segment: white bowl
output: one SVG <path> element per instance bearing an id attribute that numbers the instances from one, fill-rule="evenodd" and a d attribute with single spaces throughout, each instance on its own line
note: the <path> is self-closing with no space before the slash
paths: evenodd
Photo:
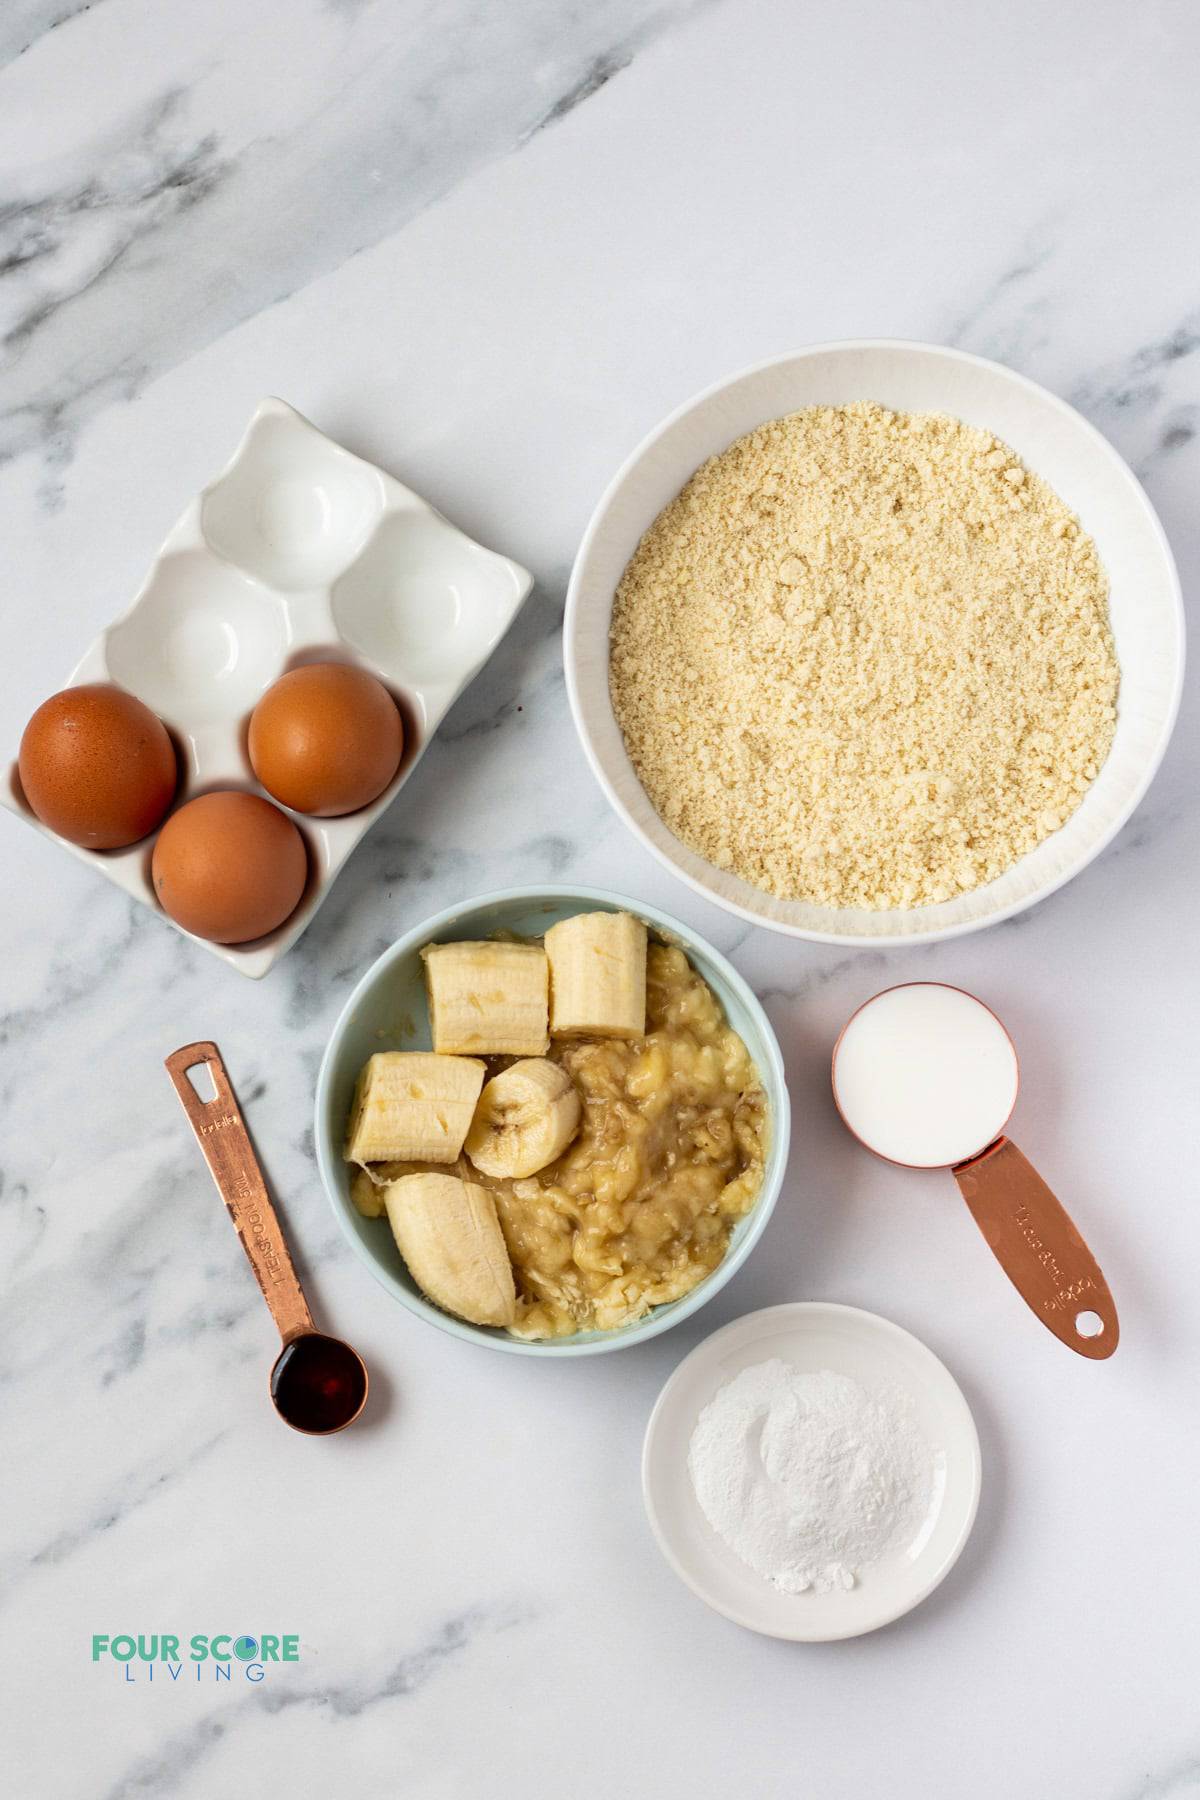
<path id="1" fill-rule="evenodd" d="M 852 1637 L 881 1627 L 912 1609 L 939 1585 L 958 1559 L 974 1524 L 981 1483 L 981 1458 L 977 1432 L 964 1396 L 940 1360 L 912 1334 L 875 1314 L 835 1303 L 792 1303 L 754 1312 L 715 1332 L 686 1357 L 664 1387 L 647 1424 L 642 1465 L 643 1495 L 650 1525 L 665 1558 L 683 1582 L 712 1608 L 744 1627 L 774 1637 L 811 1643 Z M 688 1450 L 699 1414 L 720 1389 L 742 1370 L 776 1356 L 813 1373 L 830 1368 L 877 1392 L 886 1384 L 905 1393 L 935 1460 L 930 1510 L 912 1544 L 865 1570 L 853 1589 L 791 1594 L 780 1591 L 742 1562 L 712 1529 L 699 1506 L 688 1471 Z"/>
<path id="2" fill-rule="evenodd" d="M 405 747 L 398 772 L 381 796 L 354 814 L 325 819 L 293 814 L 308 847 L 309 881 L 299 907 L 275 932 L 243 946 L 192 939 L 243 974 L 260 978 L 305 929 L 351 851 L 409 778 L 444 714 L 501 640 L 533 584 L 528 571 L 468 538 L 413 491 L 335 443 L 280 399 L 261 403 L 229 465 L 187 508 L 168 536 L 130 608 L 96 639 L 65 683 L 114 682 L 143 701 L 173 733 L 181 767 L 175 806 L 204 791 L 228 786 L 258 792 L 243 741 L 248 715 L 264 690 L 290 667 L 325 659 L 359 663 L 377 674 L 390 689 L 405 719 Z M 149 875 L 153 836 L 120 851 L 95 852 L 70 844 L 40 824 L 24 798 L 15 761 L 0 801 L 176 927 L 157 904 Z"/>
<path id="3" fill-rule="evenodd" d="M 1163 756 L 1178 709 L 1184 666 L 1184 621 L 1178 576 L 1161 524 L 1139 483 L 1111 445 L 1071 407 L 1033 382 L 998 365 L 953 349 L 892 341 L 860 341 L 818 346 L 750 368 L 691 400 L 651 433 L 615 476 L 592 517 L 575 562 L 566 605 L 564 649 L 568 694 L 585 753 L 616 811 L 655 855 L 693 888 L 734 914 L 777 931 L 822 942 L 871 945 L 910 944 L 954 936 L 997 922 L 1037 902 L 1074 876 L 1109 844 L 1141 799 Z M 656 813 L 631 764 L 612 710 L 608 673 L 610 619 L 615 588 L 640 538 L 701 463 L 762 422 L 813 405 L 842 405 L 866 399 L 898 410 L 943 412 L 994 432 L 1057 491 L 1095 540 L 1111 584 L 1109 609 L 1122 673 L 1117 728 L 1109 758 L 1081 804 L 1065 825 L 994 882 L 939 905 L 873 912 L 778 899 L 710 863 L 678 840 Z"/>

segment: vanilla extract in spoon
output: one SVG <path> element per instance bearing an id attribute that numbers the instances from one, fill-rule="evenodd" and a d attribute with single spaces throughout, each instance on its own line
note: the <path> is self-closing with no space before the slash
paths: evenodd
<path id="1" fill-rule="evenodd" d="M 294 1428 L 316 1435 L 338 1430 L 358 1414 L 365 1399 L 367 1382 L 361 1358 L 345 1342 L 314 1331 L 300 1335 L 284 1347 L 271 1372 L 271 1395 L 277 1410 Z"/>
<path id="2" fill-rule="evenodd" d="M 362 1359 L 349 1344 L 316 1330 L 219 1051 L 213 1042 L 198 1042 L 177 1050 L 165 1060 L 166 1067 L 279 1330 L 284 1345 L 271 1371 L 270 1394 L 277 1413 L 292 1428 L 307 1435 L 330 1435 L 357 1419 L 367 1399 L 368 1375 Z M 189 1076 L 189 1070 L 206 1067 L 214 1089 L 211 1099 L 203 1100 Z"/>

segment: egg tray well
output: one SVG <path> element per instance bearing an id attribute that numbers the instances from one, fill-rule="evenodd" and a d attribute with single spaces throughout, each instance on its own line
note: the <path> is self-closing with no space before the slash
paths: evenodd
<path id="1" fill-rule="evenodd" d="M 350 815 L 326 820 L 290 813 L 306 838 L 310 877 L 298 909 L 275 931 L 243 947 L 193 940 L 245 975 L 260 978 L 306 928 L 348 855 L 408 779 L 446 712 L 501 640 L 533 585 L 527 570 L 473 541 L 391 476 L 336 444 L 284 402 L 271 398 L 260 404 L 230 464 L 188 507 L 169 534 L 131 607 L 95 640 L 65 685 L 110 681 L 131 692 L 159 716 L 175 738 L 181 778 L 173 809 L 200 793 L 225 786 L 260 793 L 245 750 L 248 715 L 263 692 L 286 670 L 322 659 L 351 662 L 376 674 L 392 692 L 404 719 L 406 745 L 397 776 L 374 803 Z M 120 851 L 90 852 L 48 832 L 28 807 L 14 760 L 0 801 L 172 924 L 158 904 L 149 879 L 153 837 Z"/>

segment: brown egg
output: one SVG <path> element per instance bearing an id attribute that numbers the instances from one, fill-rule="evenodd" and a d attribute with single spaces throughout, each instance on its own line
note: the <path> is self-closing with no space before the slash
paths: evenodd
<path id="1" fill-rule="evenodd" d="M 57 693 L 39 707 L 25 728 L 19 751 L 19 775 L 25 797 L 38 818 L 61 837 L 92 850 L 116 849 L 137 842 L 157 826 L 171 803 L 177 784 L 176 754 L 170 738 L 160 719 L 129 692 L 107 684 L 85 684 Z"/>
<path id="2" fill-rule="evenodd" d="M 257 703 L 250 720 L 248 749 L 255 775 L 271 795 L 296 811 L 326 817 L 350 813 L 370 804 L 389 784 L 398 768 L 403 748 L 403 727 L 400 714 L 385 686 L 364 670 L 338 662 L 301 666 L 278 679 Z"/>
<path id="3" fill-rule="evenodd" d="M 212 941 L 234 945 L 258 938 L 281 924 L 297 908 L 307 879 L 307 855 L 303 839 L 295 823 L 264 798 L 243 792 L 219 791 L 198 796 L 172 815 L 158 836 L 152 856 L 152 884 L 165 911 L 188 932 Z"/>

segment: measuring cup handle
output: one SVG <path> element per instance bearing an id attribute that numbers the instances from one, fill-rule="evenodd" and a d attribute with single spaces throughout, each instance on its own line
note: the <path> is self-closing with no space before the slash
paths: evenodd
<path id="1" fill-rule="evenodd" d="M 1083 1356 L 1097 1360 L 1109 1357 L 1117 1347 L 1119 1327 L 1115 1304 L 1103 1274 L 1065 1209 L 1025 1156 L 1003 1136 L 977 1157 L 956 1166 L 952 1171 L 970 1211 L 1010 1280 L 1041 1321 L 1059 1340 Z M 1089 1322 L 1089 1314 L 1100 1321 L 1099 1329 L 1080 1330 L 1080 1322 Z"/>
<path id="2" fill-rule="evenodd" d="M 211 1042 L 199 1042 L 178 1049 L 165 1059 L 165 1065 L 285 1344 L 315 1328 L 218 1048 Z M 204 1102 L 188 1078 L 189 1069 L 207 1065 L 216 1090 L 213 1099 Z"/>

